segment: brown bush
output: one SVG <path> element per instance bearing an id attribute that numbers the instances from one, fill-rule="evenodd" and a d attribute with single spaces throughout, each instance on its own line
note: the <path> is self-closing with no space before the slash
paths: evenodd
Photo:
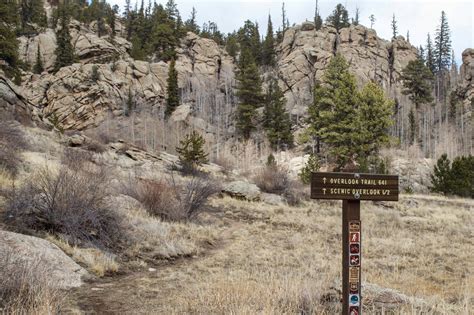
<path id="1" fill-rule="evenodd" d="M 18 123 L 13 121 L 0 121 L 0 166 L 8 171 L 13 175 L 17 175 L 19 166 L 21 160 L 19 154 L 21 150 L 27 148 L 27 143 L 21 130 Z"/>
<path id="2" fill-rule="evenodd" d="M 4 214 L 5 221 L 22 232 L 42 231 L 64 236 L 72 245 L 90 245 L 102 248 L 113 248 L 121 242 L 123 237 L 121 219 L 107 206 L 106 202 L 108 179 L 105 168 L 84 162 L 81 167 L 70 168 L 65 165 L 56 171 L 46 168 L 42 169 L 31 179 L 29 183 L 16 190 L 12 190 L 7 197 L 7 210 Z"/>
<path id="3" fill-rule="evenodd" d="M 57 289 L 53 288 L 52 284 L 49 279 L 50 270 L 48 270 L 47 264 L 41 259 L 36 259 L 30 262 L 17 259 L 10 254 L 1 253 L 0 258 L 0 288 L 0 313 L 5 314 L 57 314 L 61 312 L 62 305 L 65 295 Z"/>
<path id="4" fill-rule="evenodd" d="M 275 165 L 267 165 L 259 170 L 254 178 L 255 184 L 263 191 L 269 193 L 280 194 L 284 194 L 288 189 L 290 185 L 290 181 L 287 170 L 279 166 Z"/>
<path id="5" fill-rule="evenodd" d="M 205 176 L 194 176 L 186 180 L 184 184 L 178 184 L 173 176 L 168 180 L 129 179 L 128 184 L 121 191 L 141 202 L 147 211 L 151 214 L 167 221 L 187 221 L 195 219 L 204 209 L 209 197 L 219 191 L 218 186 Z"/>

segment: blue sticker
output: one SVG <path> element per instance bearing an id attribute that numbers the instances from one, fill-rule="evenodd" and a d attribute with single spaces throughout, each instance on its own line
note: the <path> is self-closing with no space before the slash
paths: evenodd
<path id="1" fill-rule="evenodd" d="M 354 295 L 350 295 L 349 300 L 351 305 L 358 306 L 359 304 L 360 298 L 359 300 L 359 295 L 355 294 Z"/>

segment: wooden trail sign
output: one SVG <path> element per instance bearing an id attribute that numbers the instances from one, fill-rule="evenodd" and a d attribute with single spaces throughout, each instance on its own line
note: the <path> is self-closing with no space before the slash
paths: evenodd
<path id="1" fill-rule="evenodd" d="M 316 199 L 334 199 L 343 200 L 342 227 L 342 247 L 343 251 L 342 260 L 342 287 L 343 301 L 342 315 L 360 315 L 362 312 L 361 287 L 361 254 L 362 250 L 361 243 L 360 200 L 387 201 L 398 201 L 399 189 L 399 180 L 397 175 L 360 174 L 358 173 L 328 173 L 318 172 L 312 174 L 311 189 L 311 198 Z"/>

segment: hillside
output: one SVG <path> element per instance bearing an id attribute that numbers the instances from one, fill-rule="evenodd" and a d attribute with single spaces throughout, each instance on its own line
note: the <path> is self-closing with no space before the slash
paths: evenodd
<path id="1" fill-rule="evenodd" d="M 260 37 L 257 23 L 247 20 L 237 31 L 223 35 L 213 21 L 197 27 L 194 14 L 183 22 L 174 1 L 132 8 L 128 1 L 124 12 L 104 1 L 9 0 L 0 4 L 0 283 L 0 314 L 333 314 L 341 312 L 341 201 L 311 200 L 308 178 L 314 171 L 368 172 L 399 175 L 399 202 L 361 202 L 363 312 L 369 314 L 468 314 L 474 301 L 474 279 L 471 269 L 474 200 L 474 187 L 474 113 L 474 48 L 462 52 L 462 66 L 445 60 L 437 68 L 421 50 L 400 34 L 387 41 L 377 35 L 377 31 L 348 18 L 341 3 L 325 22 L 316 20 L 291 25 L 283 18 L 283 28 Z"/>

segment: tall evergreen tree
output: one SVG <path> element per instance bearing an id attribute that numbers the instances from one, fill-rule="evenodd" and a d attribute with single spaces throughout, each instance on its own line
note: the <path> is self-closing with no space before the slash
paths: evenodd
<path id="1" fill-rule="evenodd" d="M 258 29 L 258 24 L 254 23 L 249 20 L 244 22 L 244 26 L 240 28 L 237 34 L 241 52 L 245 51 L 249 52 L 252 56 L 257 65 L 261 64 L 262 59 L 261 56 L 261 48 L 260 37 Z"/>
<path id="2" fill-rule="evenodd" d="M 416 111 L 413 115 L 415 134 L 416 140 L 417 138 L 421 145 L 421 138 L 419 132 L 418 124 L 420 116 L 421 105 L 432 102 L 433 98 L 431 93 L 433 80 L 434 78 L 432 72 L 424 64 L 420 59 L 416 59 L 409 62 L 402 72 L 402 77 L 404 89 L 402 93 L 409 96 L 410 100 L 414 103 Z M 412 141 L 413 136 L 410 136 L 410 141 Z M 411 133 L 413 133 L 413 129 L 411 129 Z"/>
<path id="3" fill-rule="evenodd" d="M 391 25 L 392 29 L 392 37 L 394 40 L 397 36 L 398 28 L 397 26 L 397 22 L 395 18 L 395 14 L 393 14 Z"/>
<path id="4" fill-rule="evenodd" d="M 352 24 L 356 26 L 360 24 L 360 9 L 357 7 L 356 6 L 355 17 L 352 21 Z"/>
<path id="5" fill-rule="evenodd" d="M 72 64 L 75 60 L 74 49 L 71 43 L 71 36 L 69 30 L 69 17 L 66 6 L 61 6 L 59 15 L 60 15 L 60 29 L 56 32 L 56 36 L 57 46 L 55 51 L 56 57 L 55 65 L 54 66 L 54 70 L 57 71 L 61 68 Z"/>
<path id="6" fill-rule="evenodd" d="M 434 101 L 431 92 L 433 79 L 433 75 L 425 65 L 418 58 L 409 62 L 407 66 L 403 69 L 402 73 L 402 77 L 404 89 L 402 92 L 406 95 L 410 95 L 410 100 L 417 106 Z"/>
<path id="7" fill-rule="evenodd" d="M 172 113 L 179 105 L 180 100 L 179 99 L 178 80 L 178 76 L 177 72 L 175 68 L 175 61 L 176 60 L 172 59 L 169 66 L 167 82 L 167 95 L 166 104 L 165 117 L 169 117 Z"/>
<path id="8" fill-rule="evenodd" d="M 267 33 L 264 41 L 262 47 L 262 63 L 263 65 L 274 66 L 276 62 L 275 58 L 276 54 L 274 45 L 274 40 L 273 27 L 271 19 L 271 17 L 269 14 L 268 18 Z"/>
<path id="9" fill-rule="evenodd" d="M 290 148 L 293 144 L 293 136 L 291 130 L 291 122 L 289 114 L 286 110 L 285 106 L 286 104 L 286 100 L 283 93 L 279 87 L 276 80 L 272 79 L 269 86 L 266 97 L 264 111 L 264 127 L 271 145 L 273 149 L 281 149 Z"/>
<path id="10" fill-rule="evenodd" d="M 20 80 L 18 66 L 19 61 L 18 52 L 18 41 L 15 32 L 19 23 L 18 8 L 17 4 L 15 0 L 6 0 L 0 3 L 0 62 L 0 67 L 5 73 L 8 78 L 16 78 L 16 83 Z"/>
<path id="11" fill-rule="evenodd" d="M 236 122 L 237 131 L 242 135 L 244 139 L 248 139 L 255 128 L 256 122 L 256 108 L 263 106 L 263 100 L 261 88 L 261 81 L 256 62 L 249 48 L 242 48 L 238 66 L 239 68 L 236 78 L 238 83 L 236 94 L 239 100 L 237 111 L 237 124 Z"/>
<path id="12" fill-rule="evenodd" d="M 323 22 L 322 18 L 319 11 L 318 0 L 316 0 L 315 9 L 314 21 L 315 27 L 316 30 L 320 30 L 322 26 Z"/>
<path id="13" fill-rule="evenodd" d="M 343 167 L 349 159 L 357 153 L 356 145 L 358 136 L 357 123 L 354 118 L 357 117 L 356 106 L 357 108 L 357 90 L 355 77 L 349 71 L 349 66 L 342 55 L 338 54 L 330 60 L 330 62 L 324 73 L 322 84 L 317 84 L 315 89 L 314 98 L 314 103 L 309 107 L 310 124 L 311 132 L 318 140 L 329 146 L 329 150 L 332 156 L 336 158 L 339 166 Z"/>
<path id="14" fill-rule="evenodd" d="M 427 35 L 426 52 L 426 65 L 428 68 L 433 74 L 436 73 L 436 63 L 433 49 L 433 45 L 430 36 L 429 32 Z"/>
<path id="15" fill-rule="evenodd" d="M 333 11 L 331 15 L 327 17 L 326 22 L 337 29 L 338 32 L 341 28 L 349 27 L 350 23 L 349 24 L 348 12 L 345 7 L 341 4 L 339 3 Z"/>
<path id="16" fill-rule="evenodd" d="M 42 0 L 20 0 L 21 22 L 21 27 L 23 32 L 28 32 L 29 30 L 28 24 L 34 23 L 42 27 L 47 27 L 47 18 L 46 13 L 44 9 L 43 2 Z"/>
<path id="17" fill-rule="evenodd" d="M 287 24 L 287 20 L 285 7 L 285 3 L 283 1 L 282 4 L 282 29 L 283 35 L 287 29 L 290 26 L 288 25 Z"/>
<path id="18" fill-rule="evenodd" d="M 36 62 L 33 69 L 33 72 L 37 74 L 41 74 L 44 70 L 43 62 L 42 60 L 40 48 L 39 42 L 38 44 L 37 51 Z"/>
<path id="19" fill-rule="evenodd" d="M 426 63 L 425 56 L 425 54 L 424 49 L 422 45 L 420 45 L 418 52 L 418 59 L 420 59 L 423 63 L 424 64 Z"/>
<path id="20" fill-rule="evenodd" d="M 239 49 L 238 44 L 237 33 L 234 31 L 233 33 L 229 33 L 226 38 L 225 48 L 228 54 L 233 58 L 235 62 L 237 55 Z"/>
<path id="21" fill-rule="evenodd" d="M 358 132 L 359 139 L 357 145 L 359 149 L 359 158 L 366 159 L 377 154 L 380 148 L 384 145 L 389 143 L 389 128 L 393 122 L 392 118 L 394 105 L 394 102 L 386 97 L 381 87 L 375 83 L 369 81 L 363 88 L 359 94 L 357 110 Z"/>
<path id="22" fill-rule="evenodd" d="M 451 42 L 449 26 L 448 24 L 446 15 L 443 10 L 441 14 L 440 24 L 437 29 L 434 42 L 434 55 L 436 67 L 436 72 L 440 72 L 449 68 L 451 61 Z"/>
<path id="23" fill-rule="evenodd" d="M 187 30 L 192 32 L 196 34 L 199 34 L 200 29 L 197 23 L 197 12 L 194 6 L 193 6 L 190 17 L 189 18 L 185 23 L 185 26 Z"/>

